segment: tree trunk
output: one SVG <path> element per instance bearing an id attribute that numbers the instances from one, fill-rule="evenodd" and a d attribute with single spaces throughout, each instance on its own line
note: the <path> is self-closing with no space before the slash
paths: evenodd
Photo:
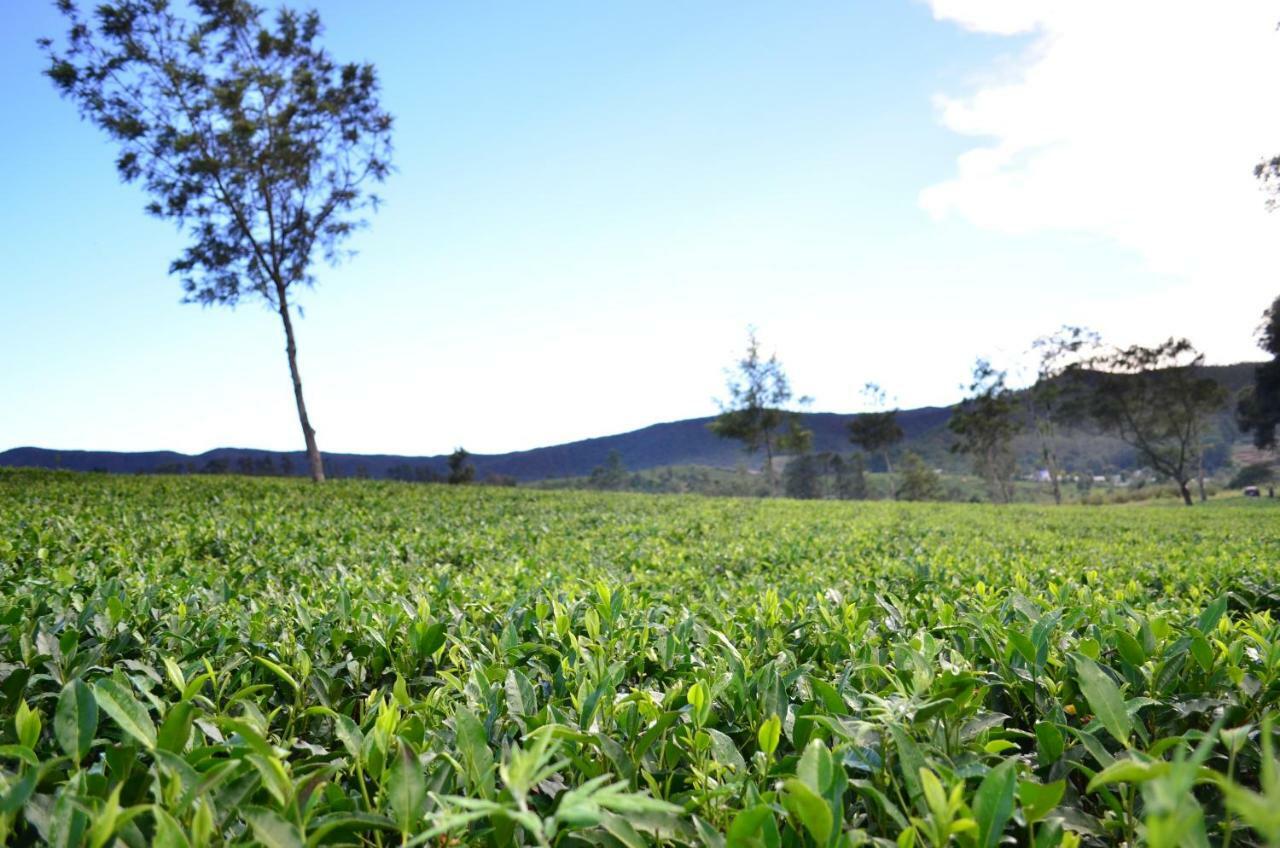
<path id="1" fill-rule="evenodd" d="M 1049 446 L 1046 444 L 1042 446 L 1043 456 L 1050 477 L 1052 490 L 1056 506 L 1062 504 L 1062 498 L 1060 482 L 1056 459 L 1054 452 L 1050 450 Z"/>
<path id="2" fill-rule="evenodd" d="M 890 458 L 889 450 L 887 448 L 882 452 L 885 463 L 889 487 L 890 500 L 896 500 L 896 487 L 894 482 L 893 471 Z"/>
<path id="3" fill-rule="evenodd" d="M 1193 506 L 1193 501 L 1188 482 L 1179 480 L 1178 483 L 1179 489 L 1184 501 L 1185 505 L 1189 507 Z"/>
<path id="4" fill-rule="evenodd" d="M 773 463 L 772 444 L 769 434 L 765 433 L 764 444 L 766 452 L 766 477 L 769 494 L 774 495 L 776 489 Z"/>
<path id="5" fill-rule="evenodd" d="M 1207 496 L 1205 484 L 1204 463 L 1204 459 L 1203 446 L 1201 446 L 1198 453 L 1197 478 L 1199 497 L 1201 503 L 1207 502 Z"/>
<path id="6" fill-rule="evenodd" d="M 300 425 L 303 433 L 312 480 L 316 482 L 323 482 L 325 478 L 322 458 L 318 449 L 314 430 L 310 425 L 305 405 L 297 359 L 296 344 L 284 286 L 277 283 L 277 291 L 279 311 L 286 335 L 286 348 Z"/>

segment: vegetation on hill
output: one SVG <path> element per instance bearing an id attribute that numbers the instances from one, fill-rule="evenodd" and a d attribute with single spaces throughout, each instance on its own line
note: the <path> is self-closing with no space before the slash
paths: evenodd
<path id="1" fill-rule="evenodd" d="M 928 845 L 1275 844 L 1279 800 L 1272 720 L 1280 693 L 1280 628 L 1275 621 L 1279 525 L 1256 503 L 1197 511 L 1064 509 L 667 498 L 341 481 L 320 489 L 292 480 L 83 476 L 0 471 L 0 841 L 65 845 L 625 845 L 783 846 Z"/>

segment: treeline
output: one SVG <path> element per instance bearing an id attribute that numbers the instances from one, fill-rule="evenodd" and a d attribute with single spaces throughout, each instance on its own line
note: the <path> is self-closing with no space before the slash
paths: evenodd
<path id="1" fill-rule="evenodd" d="M 487 485 L 514 486 L 518 484 L 513 476 L 491 473 L 479 478 L 467 451 L 460 446 L 446 459 L 445 468 L 441 469 L 429 462 L 404 462 L 389 466 L 380 474 L 374 473 L 366 462 L 344 462 L 327 454 L 323 457 L 330 478 L 372 479 L 376 477 L 403 482 L 461 484 L 479 483 Z M 308 473 L 307 465 L 293 462 L 289 455 L 264 454 L 246 454 L 234 457 L 214 457 L 199 463 L 192 461 L 163 463 L 139 474 L 184 475 L 227 475 L 273 477 L 293 477 Z"/>
<path id="2" fill-rule="evenodd" d="M 1108 346 L 1088 328 L 1067 326 L 1032 343 L 1036 376 L 1029 387 L 1017 391 L 1009 386 L 1009 373 L 980 358 L 975 362 L 966 396 L 947 421 L 951 453 L 967 458 L 994 503 L 1012 502 L 1019 471 L 1014 439 L 1031 437 L 1037 445 L 1038 460 L 1030 476 L 1046 485 L 1056 503 L 1064 502 L 1064 484 L 1094 480 L 1062 463 L 1060 446 L 1064 430 L 1082 430 L 1118 439 L 1133 450 L 1140 464 L 1156 482 L 1167 481 L 1187 505 L 1208 499 L 1210 465 L 1230 460 L 1227 447 L 1215 439 L 1215 419 L 1232 399 L 1226 389 L 1204 371 L 1204 356 L 1186 339 L 1172 338 L 1154 345 Z M 886 474 L 890 498 L 906 500 L 956 499 L 946 491 L 940 475 L 913 452 L 904 452 L 895 471 L 892 456 L 905 435 L 882 387 L 868 382 L 862 393 L 871 409 L 848 420 L 848 439 L 861 454 L 813 453 L 812 437 L 796 407 L 808 404 L 808 398 L 793 399 L 792 385 L 776 354 L 764 357 L 754 328 L 749 328 L 745 352 L 729 371 L 726 396 L 709 428 L 720 437 L 740 441 L 747 456 L 763 454 L 764 491 L 796 498 L 867 498 L 866 457 L 878 457 Z M 1262 449 L 1273 449 L 1280 416 L 1280 297 L 1265 313 L 1259 343 L 1274 359 L 1258 368 L 1253 386 L 1235 399 L 1236 425 Z M 1254 471 L 1254 478 L 1270 479 L 1271 469 L 1267 464 Z"/>

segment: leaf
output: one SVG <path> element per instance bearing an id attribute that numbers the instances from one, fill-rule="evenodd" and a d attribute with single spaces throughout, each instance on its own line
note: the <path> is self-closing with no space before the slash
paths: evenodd
<path id="1" fill-rule="evenodd" d="M 149 750 L 155 749 L 157 742 L 156 729 L 145 707 L 134 697 L 133 693 L 111 678 L 104 678 L 93 684 L 93 693 L 99 706 L 129 735 Z"/>
<path id="2" fill-rule="evenodd" d="M 195 708 L 189 701 L 179 701 L 170 707 L 157 735 L 157 748 L 175 753 L 181 753 L 187 744 L 194 718 Z"/>
<path id="3" fill-rule="evenodd" d="M 781 718 L 776 714 L 772 714 L 761 726 L 757 734 L 757 738 L 760 749 L 765 753 L 767 757 L 771 757 L 776 750 L 780 739 L 781 729 Z"/>
<path id="4" fill-rule="evenodd" d="M 920 770 L 926 767 L 924 759 L 915 743 L 900 725 L 894 724 L 889 727 L 898 755 L 899 766 L 904 782 L 907 786 L 910 798 L 914 802 L 918 802 L 921 798 L 923 792 L 919 777 Z"/>
<path id="5" fill-rule="evenodd" d="M 726 833 L 726 848 L 756 848 L 762 844 L 766 846 L 777 846 L 780 840 L 773 812 L 768 805 L 762 804 L 742 810 L 736 814 Z"/>
<path id="6" fill-rule="evenodd" d="M 420 763 L 408 744 L 402 740 L 399 745 L 399 753 L 392 765 L 387 790 L 392 811 L 402 834 L 409 834 L 420 817 L 426 801 L 427 793 L 424 775 Z"/>
<path id="7" fill-rule="evenodd" d="M 254 837 L 267 848 L 305 848 L 302 837 L 295 824 L 285 820 L 277 813 L 271 810 L 260 808 L 255 808 L 245 812 L 244 816 L 252 828 Z"/>
<path id="8" fill-rule="evenodd" d="M 711 742 L 711 753 L 715 761 L 731 769 L 745 771 L 747 767 L 744 759 L 732 739 L 722 732 L 713 728 L 707 728 L 705 732 L 709 735 Z"/>
<path id="9" fill-rule="evenodd" d="M 1064 750 L 1064 738 L 1062 733 L 1054 723 L 1045 721 L 1036 722 L 1035 729 L 1038 758 L 1041 765 L 1051 765 L 1060 759 Z"/>
<path id="10" fill-rule="evenodd" d="M 466 770 L 467 781 L 470 787 L 482 797 L 488 798 L 492 793 L 492 778 L 490 774 L 493 764 L 493 756 L 488 744 L 488 737 L 484 726 L 476 716 L 464 706 L 458 706 L 454 719 L 455 739 L 459 754 Z"/>
<path id="11" fill-rule="evenodd" d="M 1132 730 L 1132 724 L 1119 689 L 1109 676 L 1095 663 L 1086 657 L 1077 655 L 1075 659 L 1080 688 L 1091 708 L 1103 725 L 1119 743 L 1127 747 Z"/>
<path id="12" fill-rule="evenodd" d="M 1065 791 L 1065 780 L 1058 780 L 1048 784 L 1040 784 L 1029 780 L 1018 782 L 1018 797 L 1022 807 L 1024 816 L 1029 823 L 1036 823 L 1045 817 L 1061 800 Z"/>
<path id="13" fill-rule="evenodd" d="M 334 716 L 335 734 L 344 746 L 353 760 L 357 762 L 361 760 L 364 744 L 364 736 L 356 722 L 346 715 L 339 714 Z"/>
<path id="14" fill-rule="evenodd" d="M 90 688 L 83 680 L 77 678 L 65 684 L 59 696 L 54 718 L 54 733 L 64 752 L 76 762 L 83 760 L 90 751 L 98 721 L 97 703 Z"/>
<path id="15" fill-rule="evenodd" d="M 998 842 L 1013 812 L 1016 783 L 1016 760 L 1006 759 L 988 773 L 977 790 L 973 805 L 973 814 L 978 826 L 977 844 L 982 848 L 993 848 Z"/>
<path id="16" fill-rule="evenodd" d="M 1160 777 L 1169 771 L 1170 764 L 1164 761 L 1146 762 L 1124 757 L 1106 767 L 1089 781 L 1086 791 L 1091 792 L 1100 787 L 1116 783 L 1140 783 Z"/>
<path id="17" fill-rule="evenodd" d="M 1202 634 L 1208 635 L 1216 626 L 1226 611 L 1228 604 L 1228 599 L 1226 595 L 1221 595 L 1212 602 L 1199 616 L 1195 628 Z"/>
<path id="18" fill-rule="evenodd" d="M 254 655 L 253 660 L 260 665 L 270 671 L 277 677 L 288 685 L 296 692 L 299 688 L 299 684 L 290 673 L 278 664 L 264 657 Z"/>
<path id="19" fill-rule="evenodd" d="M 801 823 L 819 845 L 825 845 L 831 833 L 833 825 L 831 812 L 825 800 L 800 779 L 790 778 L 783 783 L 783 805 Z"/>
<path id="20" fill-rule="evenodd" d="M 42 726 L 40 714 L 37 710 L 31 710 L 25 699 L 19 702 L 14 719 L 14 724 L 19 746 L 34 750 L 37 746 Z"/>
<path id="21" fill-rule="evenodd" d="M 172 816 L 159 806 L 155 806 L 152 811 L 155 818 L 156 828 L 152 845 L 156 848 L 190 848 L 190 842 L 181 826 Z"/>

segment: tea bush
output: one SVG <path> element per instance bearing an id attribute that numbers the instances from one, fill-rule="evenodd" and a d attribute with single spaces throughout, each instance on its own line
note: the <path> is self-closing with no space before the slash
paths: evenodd
<path id="1" fill-rule="evenodd" d="M 310 845 L 767 846 L 923 845 L 1280 844 L 1280 766 L 1273 755 L 1271 717 L 1280 695 L 1280 632 L 1275 621 L 1280 523 L 1270 509 L 1103 508 L 725 500 L 341 481 L 321 486 L 276 479 L 131 478 L 0 471 L 0 836 L 6 843 L 103 846 Z"/>

